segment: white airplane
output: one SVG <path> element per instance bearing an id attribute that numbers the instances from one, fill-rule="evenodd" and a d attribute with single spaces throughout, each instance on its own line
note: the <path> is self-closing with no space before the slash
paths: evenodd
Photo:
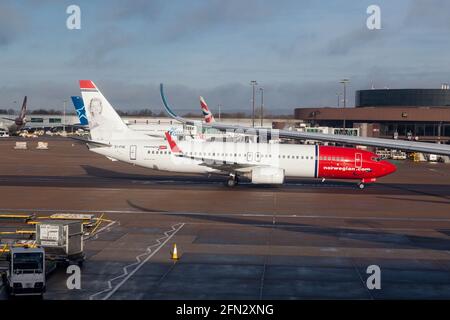
<path id="1" fill-rule="evenodd" d="M 369 146 L 400 150 L 426 153 L 440 155 L 450 156 L 450 145 L 442 144 L 386 139 L 339 135 L 334 135 L 317 133 L 303 132 L 284 130 L 273 130 L 269 128 L 257 128 L 225 124 L 216 122 L 204 123 L 183 118 L 174 113 L 168 104 L 163 89 L 163 83 L 160 86 L 160 94 L 167 113 L 172 117 L 177 120 L 188 125 L 206 128 L 212 128 L 229 132 L 238 132 L 256 135 L 267 135 L 268 132 L 276 134 L 280 138 L 308 140 L 331 142 L 352 145 L 356 145 Z"/>
<path id="2" fill-rule="evenodd" d="M 312 145 L 301 145 L 270 143 L 269 141 L 254 143 L 232 142 L 225 141 L 215 142 L 196 140 L 186 140 L 176 143 L 169 134 L 165 133 L 167 141 L 160 139 L 150 139 L 146 134 L 129 129 L 91 80 L 80 80 L 80 87 L 87 112 L 87 116 L 92 140 L 86 142 L 91 151 L 119 161 L 154 169 L 173 172 L 206 174 L 215 173 L 228 175 L 227 186 L 236 186 L 240 177 L 246 177 L 254 184 L 283 184 L 286 177 L 349 179 L 358 180 L 360 189 L 364 188 L 365 183 L 375 182 L 377 178 L 387 175 L 395 171 L 396 167 L 387 161 L 381 160 L 376 154 L 366 151 L 350 148 L 332 147 Z"/>
<path id="3" fill-rule="evenodd" d="M 19 116 L 15 118 L 2 117 L 0 118 L 12 122 L 9 126 L 8 124 L 6 128 L 10 135 L 16 134 L 19 131 L 25 126 L 26 122 L 26 117 L 25 119 L 26 114 L 27 104 L 27 96 L 25 96 L 23 102 Z"/>

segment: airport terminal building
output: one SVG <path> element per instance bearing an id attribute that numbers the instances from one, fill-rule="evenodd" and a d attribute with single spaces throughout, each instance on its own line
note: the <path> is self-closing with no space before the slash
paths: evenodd
<path id="1" fill-rule="evenodd" d="M 361 135 L 371 137 L 392 138 L 396 136 L 400 139 L 412 139 L 423 141 L 450 143 L 450 91 L 446 85 L 440 89 L 382 89 L 360 90 L 355 93 L 355 107 L 342 108 L 332 107 L 310 108 L 296 108 L 294 114 L 295 118 L 316 126 L 343 127 L 345 121 L 346 128 L 361 128 Z"/>

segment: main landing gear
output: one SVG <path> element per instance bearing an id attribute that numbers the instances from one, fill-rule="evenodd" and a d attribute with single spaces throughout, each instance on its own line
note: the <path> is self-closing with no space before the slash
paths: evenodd
<path id="1" fill-rule="evenodd" d="M 361 189 L 361 190 L 365 188 L 365 184 L 363 182 L 359 182 L 358 185 L 359 189 Z"/>
<path id="2" fill-rule="evenodd" d="M 233 174 L 230 174 L 230 176 L 226 183 L 227 186 L 231 188 L 231 187 L 235 187 L 238 183 L 239 182 L 238 180 L 238 176 Z"/>

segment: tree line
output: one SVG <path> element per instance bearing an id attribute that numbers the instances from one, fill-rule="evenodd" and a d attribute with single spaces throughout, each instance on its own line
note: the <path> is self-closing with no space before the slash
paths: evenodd
<path id="1" fill-rule="evenodd" d="M 144 109 L 127 111 L 121 110 L 117 110 L 117 113 L 121 116 L 137 117 L 141 116 L 152 117 L 157 117 L 159 118 L 168 117 L 165 111 L 155 112 L 150 109 L 146 108 Z M 41 108 L 39 109 L 29 110 L 26 114 L 33 115 L 63 115 L 63 111 L 59 110 L 51 109 L 45 109 Z M 240 119 L 249 118 L 252 116 L 250 114 L 243 112 L 222 112 L 220 116 L 223 119 Z M 270 114 L 268 113 L 263 116 L 267 119 L 274 118 L 287 119 L 292 118 L 292 115 L 274 114 Z M 13 115 L 18 114 L 19 110 L 10 109 L 0 109 L 0 114 L 7 115 Z M 200 110 L 198 113 L 190 112 L 182 114 L 183 117 L 192 118 L 197 118 L 202 117 Z M 255 113 L 255 118 L 258 119 L 260 118 L 259 112 L 257 109 Z M 75 111 L 70 111 L 65 113 L 68 115 L 75 115 Z M 220 115 L 216 113 L 214 115 L 217 121 Z"/>

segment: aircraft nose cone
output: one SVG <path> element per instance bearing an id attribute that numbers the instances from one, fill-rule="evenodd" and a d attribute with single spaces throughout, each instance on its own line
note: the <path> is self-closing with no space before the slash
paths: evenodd
<path id="1" fill-rule="evenodd" d="M 383 166 L 383 168 L 386 174 L 390 174 L 395 172 L 397 168 L 396 167 L 395 165 L 387 161 L 384 161 Z"/>

